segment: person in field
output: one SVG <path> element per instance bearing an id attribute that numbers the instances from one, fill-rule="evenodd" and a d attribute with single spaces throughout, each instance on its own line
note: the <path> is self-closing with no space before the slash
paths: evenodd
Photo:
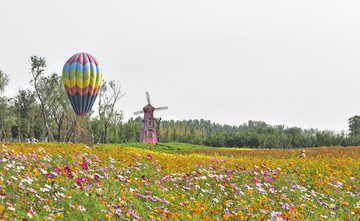
<path id="1" fill-rule="evenodd" d="M 301 150 L 301 155 L 300 156 L 301 158 L 305 158 L 305 151 L 303 147 Z"/>

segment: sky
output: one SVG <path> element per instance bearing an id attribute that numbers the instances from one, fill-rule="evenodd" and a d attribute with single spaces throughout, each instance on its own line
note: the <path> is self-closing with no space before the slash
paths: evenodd
<path id="1" fill-rule="evenodd" d="M 45 57 L 47 66 L 45 74 L 62 73 L 63 64 L 74 54 L 80 52 L 90 53 L 100 61 L 104 70 L 104 80 L 109 81 L 114 80 L 121 83 L 122 92 L 127 94 L 118 102 L 117 109 L 122 110 L 127 121 L 137 111 L 147 104 L 144 92 L 149 91 L 153 106 L 169 106 L 168 110 L 155 112 L 155 116 L 166 120 L 203 119 L 222 124 L 241 125 L 251 120 L 264 121 L 269 124 L 338 131 L 348 131 L 348 118 L 360 114 L 360 1 L 310 0 L 295 1 L 281 0 L 233 0 L 219 1 L 211 0 L 183 1 L 159 0 L 97 1 L 65 0 L 59 1 L 37 0 L 0 1 L 0 69 L 10 76 L 10 84 L 5 90 L 5 96 L 15 96 L 20 89 L 32 89 L 29 83 L 31 77 L 29 58 L 33 55 Z"/>

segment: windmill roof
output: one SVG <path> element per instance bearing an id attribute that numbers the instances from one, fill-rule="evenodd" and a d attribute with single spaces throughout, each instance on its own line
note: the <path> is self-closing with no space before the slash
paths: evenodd
<path id="1" fill-rule="evenodd" d="M 155 108 L 149 104 L 144 107 L 145 108 Z"/>

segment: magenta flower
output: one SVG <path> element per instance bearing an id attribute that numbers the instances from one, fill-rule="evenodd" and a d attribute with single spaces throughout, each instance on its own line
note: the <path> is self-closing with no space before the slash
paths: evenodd
<path id="1" fill-rule="evenodd" d="M 151 154 L 147 154 L 146 156 L 147 156 L 149 160 L 152 160 L 153 158 Z"/>
<path id="2" fill-rule="evenodd" d="M 61 169 L 60 169 L 56 166 L 53 167 L 53 168 L 56 172 L 60 173 L 61 171 Z"/>
<path id="3" fill-rule="evenodd" d="M 88 165 L 86 160 L 83 156 L 83 164 L 80 165 L 86 170 L 88 169 Z"/>
<path id="4" fill-rule="evenodd" d="M 55 176 L 53 174 L 49 173 L 48 173 L 45 175 L 49 178 L 53 178 Z"/>
<path id="5" fill-rule="evenodd" d="M 341 194 L 341 193 L 337 188 L 336 191 L 340 196 Z"/>

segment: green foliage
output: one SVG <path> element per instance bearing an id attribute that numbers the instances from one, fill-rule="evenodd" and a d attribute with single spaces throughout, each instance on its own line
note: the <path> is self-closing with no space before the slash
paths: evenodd
<path id="1" fill-rule="evenodd" d="M 1 70 L 0 71 L 0 95 L 2 95 L 3 91 L 4 93 L 5 88 L 9 83 L 9 77 L 6 73 Z"/>
<path id="2" fill-rule="evenodd" d="M 351 136 L 355 136 L 360 135 L 360 116 L 358 115 L 356 115 L 348 119 L 349 124 L 349 128 L 350 134 Z"/>

